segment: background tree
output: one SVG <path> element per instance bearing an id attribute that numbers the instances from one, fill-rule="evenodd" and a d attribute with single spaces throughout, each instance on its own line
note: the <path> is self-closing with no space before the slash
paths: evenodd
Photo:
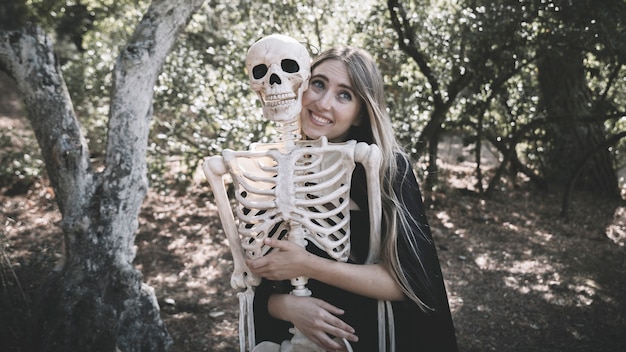
<path id="1" fill-rule="evenodd" d="M 620 1 L 608 1 L 588 12 L 583 5 L 567 6 L 587 20 L 557 21 L 549 9 L 561 6 L 553 1 L 526 0 L 510 1 L 416 1 L 310 2 L 273 0 L 264 3 L 211 1 L 192 17 L 190 24 L 168 59 L 155 87 L 155 125 L 151 132 L 148 153 L 150 182 L 161 191 L 184 190 L 190 183 L 200 161 L 205 155 L 219 153 L 223 148 L 244 147 L 259 136 L 270 139 L 273 130 L 261 117 L 256 98 L 249 90 L 242 61 L 248 46 L 263 35 L 275 32 L 287 33 L 305 42 L 313 54 L 334 44 L 347 44 L 366 47 L 377 59 L 386 77 L 390 111 L 399 136 L 413 153 L 430 161 L 420 163 L 434 186 L 439 176 L 436 161 L 440 136 L 458 135 L 475 150 L 476 191 L 489 195 L 504 182 L 515 182 L 519 173 L 541 187 L 564 184 L 565 180 L 552 177 L 567 174 L 550 160 L 564 160 L 548 156 L 552 146 L 560 144 L 548 142 L 549 121 L 537 72 L 537 66 L 547 47 L 565 33 L 586 33 L 584 62 L 588 85 L 596 107 L 607 109 L 606 138 L 624 129 L 623 112 L 624 73 L 621 16 L 616 16 L 624 7 Z M 90 11 L 84 23 L 83 51 L 77 50 L 70 40 L 61 40 L 64 60 L 63 68 L 78 116 L 89 133 L 89 143 L 96 166 L 101 164 L 109 102 L 107 93 L 111 86 L 110 68 L 117 53 L 117 43 L 129 37 L 131 27 L 125 24 L 140 16 L 147 5 L 143 2 L 82 0 Z M 492 148 L 500 154 L 501 162 L 495 170 L 483 170 L 482 165 L 484 148 Z M 606 152 L 614 174 L 626 144 L 619 141 Z M 569 41 L 559 47 L 567 47 L 576 44 Z M 585 30 L 584 21 L 594 23 Z M 55 11 L 60 14 L 73 11 Z"/>
<path id="2" fill-rule="evenodd" d="M 395 0 L 389 0 L 388 5 L 392 25 L 398 37 L 398 45 L 417 65 L 425 80 L 426 93 L 429 97 L 429 101 L 431 105 L 429 118 L 420 135 L 415 150 L 426 150 L 428 154 L 428 175 L 426 188 L 431 188 L 438 175 L 437 164 L 437 158 L 439 142 L 443 131 L 443 124 L 447 117 L 460 92 L 467 86 L 472 77 L 472 72 L 466 70 L 462 61 L 465 57 L 465 46 L 463 42 L 453 40 L 453 31 L 445 31 L 439 32 L 434 29 L 439 27 L 448 20 L 454 17 L 456 13 L 445 9 L 445 4 L 430 6 L 416 2 L 403 4 Z M 441 56 L 446 58 L 445 66 L 437 65 L 444 60 L 437 59 Z M 429 9 L 438 12 L 438 16 L 429 16 Z"/>
<path id="3" fill-rule="evenodd" d="M 466 143 L 473 143 L 476 155 L 478 191 L 488 194 L 497 186 L 506 168 L 510 168 L 513 176 L 520 171 L 540 186 L 563 185 L 576 174 L 570 165 L 579 165 L 578 157 L 623 131 L 623 94 L 626 88 L 617 77 L 624 74 L 623 21 L 626 4 L 613 0 L 596 6 L 586 2 L 572 6 L 569 2 L 549 1 L 456 1 L 442 2 L 389 0 L 387 4 L 400 49 L 417 64 L 418 70 L 415 74 L 425 87 L 429 99 L 422 105 L 430 114 L 417 142 L 428 144 L 429 175 L 437 177 L 436 158 L 440 134 L 461 129 Z M 624 147 L 615 146 L 596 153 L 583 178 L 594 181 L 581 183 L 587 189 L 595 190 L 614 197 L 619 197 L 616 174 L 616 152 Z M 501 153 L 501 163 L 489 181 L 487 190 L 483 189 L 480 155 L 483 141 L 487 141 Z M 584 125 L 564 116 L 598 116 L 593 124 L 586 118 Z M 564 151 L 563 145 L 576 146 L 576 150 L 570 148 Z M 572 72 L 555 72 L 571 67 Z M 571 124 L 578 126 L 565 133 Z M 565 136 L 572 142 L 563 144 Z M 415 150 L 424 150 L 425 145 L 419 146 Z M 573 77 L 578 77 L 574 85 Z"/>
<path id="4" fill-rule="evenodd" d="M 546 127 L 547 157 L 546 178 L 553 184 L 567 184 L 577 172 L 576 168 L 581 162 L 587 151 L 593 150 L 607 140 L 606 121 L 615 118 L 610 115 L 615 112 L 613 102 L 605 100 L 607 95 L 601 90 L 594 90 L 589 86 L 587 76 L 601 73 L 606 81 L 604 91 L 610 90 L 615 81 L 613 77 L 625 63 L 626 51 L 623 44 L 613 42 L 610 38 L 616 35 L 626 27 L 624 19 L 626 5 L 622 2 L 605 1 L 600 4 L 587 1 L 578 2 L 576 8 L 563 1 L 555 1 L 538 6 L 537 11 L 543 14 L 540 25 L 544 30 L 538 37 L 539 42 L 538 67 L 538 80 L 541 91 L 541 105 L 551 123 Z M 580 187 L 615 199 L 620 196 L 617 178 L 610 150 L 605 147 L 588 156 L 579 178 Z M 607 64 L 603 71 L 598 72 L 585 61 L 592 61 L 598 57 Z"/>
<path id="5" fill-rule="evenodd" d="M 133 267 L 135 234 L 139 209 L 147 190 L 145 157 L 152 110 L 152 91 L 159 71 L 178 34 L 185 26 L 193 12 L 201 5 L 202 1 L 154 1 L 119 56 L 113 71 L 110 114 L 103 171 L 92 169 L 88 147 L 76 116 L 49 36 L 38 26 L 24 22 L 0 31 L 0 65 L 16 82 L 27 108 L 28 117 L 40 147 L 61 214 L 65 248 L 65 261 L 58 273 L 53 273 L 47 286 L 46 303 L 41 320 L 41 337 L 34 349 L 45 351 L 154 351 L 165 350 L 171 341 L 161 321 L 153 290 L 142 283 L 141 273 Z"/>

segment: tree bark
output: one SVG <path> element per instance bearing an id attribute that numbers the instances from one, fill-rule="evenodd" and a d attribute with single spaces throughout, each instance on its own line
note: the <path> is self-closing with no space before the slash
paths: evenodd
<path id="1" fill-rule="evenodd" d="M 42 298 L 39 351 L 165 351 L 172 341 L 161 319 L 154 291 L 142 282 L 142 275 L 133 265 L 135 254 L 134 242 L 139 211 L 147 190 L 146 150 L 152 110 L 153 87 L 161 67 L 179 32 L 184 29 L 191 16 L 202 4 L 203 0 L 159 0 L 153 2 L 127 45 L 122 50 L 114 69 L 105 169 L 100 174 L 93 171 L 89 159 L 89 153 L 49 37 L 37 26 L 29 26 L 10 31 L 0 31 L 0 67 L 14 79 L 23 98 L 31 125 L 36 135 L 61 215 L 65 249 L 65 260 L 61 270 L 51 275 Z"/>
<path id="2" fill-rule="evenodd" d="M 539 79 L 542 95 L 543 104 L 548 114 L 548 120 L 554 122 L 548 125 L 547 134 L 548 144 L 548 158 L 546 174 L 547 181 L 552 184 L 566 185 L 570 179 L 577 171 L 576 166 L 580 164 L 582 157 L 606 141 L 604 126 L 602 121 L 595 122 L 588 118 L 593 115 L 591 93 L 586 83 L 582 54 L 574 49 L 559 49 L 548 49 L 539 63 Z M 581 171 L 577 188 L 592 191 L 610 197 L 619 198 L 619 190 L 617 177 L 609 150 L 605 150 L 593 154 Z"/>

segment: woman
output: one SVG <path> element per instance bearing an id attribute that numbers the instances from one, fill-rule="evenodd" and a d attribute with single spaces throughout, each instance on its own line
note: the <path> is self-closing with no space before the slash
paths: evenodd
<path id="1" fill-rule="evenodd" d="M 335 48 L 322 53 L 312 64 L 309 89 L 304 93 L 301 117 L 301 129 L 306 138 L 315 139 L 325 135 L 331 143 L 351 140 L 376 144 L 381 151 L 383 159 L 380 181 L 383 207 L 381 263 L 364 264 L 369 244 L 368 206 L 365 172 L 359 165 L 355 168 L 350 196 L 359 209 L 351 212 L 351 254 L 348 263 L 333 261 L 322 251 L 310 244 L 304 249 L 285 240 L 267 239 L 266 244 L 277 249 L 264 257 L 248 261 L 249 270 L 265 278 L 256 291 L 254 310 L 257 341 L 273 341 L 278 343 L 291 338 L 288 329 L 293 325 L 316 344 L 328 350 L 345 350 L 344 346 L 333 337 L 348 340 L 355 351 L 378 351 L 378 300 L 392 301 L 395 326 L 395 343 L 397 351 L 457 351 L 456 340 L 440 266 L 423 206 L 420 191 L 408 158 L 399 146 L 386 110 L 382 77 L 373 59 L 363 50 L 352 48 Z M 310 277 L 307 287 L 313 292 L 313 297 L 299 297 L 288 294 L 290 288 L 288 279 L 300 276 Z"/>

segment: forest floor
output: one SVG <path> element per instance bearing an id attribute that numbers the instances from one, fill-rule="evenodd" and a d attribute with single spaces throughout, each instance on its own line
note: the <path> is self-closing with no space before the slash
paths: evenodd
<path id="1" fill-rule="evenodd" d="M 570 351 L 611 352 L 626 351 L 626 204 L 580 193 L 573 194 L 569 221 L 560 220 L 561 191 L 540 191 L 525 183 L 516 186 L 506 183 L 490 199 L 482 199 L 466 189 L 472 189 L 472 165 L 455 155 L 450 163 L 442 163 L 440 179 L 444 183 L 435 191 L 425 195 L 429 218 L 438 250 L 461 351 Z M 172 352 L 238 351 L 238 303 L 235 291 L 228 285 L 233 262 L 207 184 L 196 184 L 184 194 L 159 194 L 153 191 L 148 194 L 139 218 L 136 265 L 143 274 L 145 282 L 154 288 L 162 311 L 162 317 L 173 339 Z M 18 191 L 0 183 L 0 350 L 27 352 L 23 345 L 38 292 L 41 280 L 54 266 L 61 255 L 62 234 L 59 226 L 60 216 L 51 190 L 44 179 Z M 15 120 L 7 120 L 0 110 L 0 128 L 21 125 Z"/>
<path id="2" fill-rule="evenodd" d="M 560 198 L 555 194 L 538 192 L 525 188 L 506 190 L 487 201 L 451 188 L 431 194 L 428 199 L 430 219 L 445 278 L 461 351 L 626 351 L 626 209 L 625 205 L 591 197 L 576 197 L 569 223 L 559 220 Z M 183 195 L 149 194 L 140 216 L 139 231 L 136 238 L 137 251 L 136 264 L 145 276 L 145 281 L 154 288 L 162 310 L 162 317 L 174 341 L 171 352 L 238 351 L 238 301 L 228 282 L 233 263 L 207 187 L 197 187 Z M 28 305 L 35 301 L 41 279 L 54 265 L 61 252 L 60 216 L 49 188 L 36 183 L 26 194 L 10 196 L 0 195 L 0 237 L 2 268 L 3 298 L 12 289 L 5 304 L 10 304 L 18 315 L 0 313 L 0 325 L 7 324 L 13 336 L 3 336 L 2 346 L 14 346 L 24 334 L 10 327 L 29 326 L 22 321 L 32 309 Z M 28 351 L 17 348 L 4 351 Z M 22 286 L 17 292 L 16 281 Z"/>

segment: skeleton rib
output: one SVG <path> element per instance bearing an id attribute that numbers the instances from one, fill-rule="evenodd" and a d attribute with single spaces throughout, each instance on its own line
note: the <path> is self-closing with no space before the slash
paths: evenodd
<path id="1" fill-rule="evenodd" d="M 347 235 L 349 231 L 343 228 L 349 223 L 345 222 L 339 223 L 335 226 L 331 227 L 325 227 L 315 223 L 311 220 L 307 220 L 305 226 L 317 234 L 321 234 L 325 237 L 335 234 L 340 233 L 342 229 L 345 234 L 341 234 L 341 237 L 336 237 L 341 239 L 340 243 L 348 240 Z"/>
<path id="2" fill-rule="evenodd" d="M 236 200 L 247 208 L 264 209 L 268 209 L 275 208 L 276 206 L 276 201 L 274 200 L 266 200 L 262 201 L 260 200 L 256 201 L 249 198 L 243 197 L 240 193 L 236 192 L 235 195 Z"/>
<path id="3" fill-rule="evenodd" d="M 341 180 L 345 184 L 348 180 L 345 179 L 345 175 L 343 174 L 337 174 L 332 177 L 332 178 L 319 183 L 307 185 L 306 187 L 306 191 L 309 192 L 318 192 L 326 190 L 328 190 L 331 185 L 333 185 L 338 184 Z"/>
<path id="4" fill-rule="evenodd" d="M 244 208 L 237 208 L 237 217 L 242 221 L 249 224 L 260 223 L 264 222 L 268 219 L 279 219 L 272 222 L 275 222 L 281 219 L 278 211 L 276 211 L 274 207 L 265 208 L 251 207 L 246 207 Z M 259 211 L 249 211 L 248 213 L 244 213 L 242 209 L 246 209 L 250 209 L 261 210 Z M 266 211 L 268 209 L 271 211 Z"/>
<path id="5" fill-rule="evenodd" d="M 251 184 L 247 182 L 248 180 L 244 178 L 237 177 L 237 181 L 240 187 L 244 189 L 246 191 L 252 194 L 268 196 L 274 196 L 275 192 L 273 187 L 271 188 L 260 188 L 252 186 Z M 275 186 L 275 181 L 274 184 Z"/>
<path id="6" fill-rule="evenodd" d="M 349 185 L 344 184 L 336 189 L 333 193 L 326 194 L 321 197 L 316 198 L 312 199 L 298 199 L 294 202 L 296 206 L 300 207 L 309 207 L 314 206 L 319 204 L 330 203 L 334 200 L 338 199 L 342 195 L 349 195 L 348 190 L 349 192 Z"/>
<path id="7" fill-rule="evenodd" d="M 335 174 L 335 173 L 341 177 L 347 177 L 345 169 L 340 172 L 336 171 L 341 169 L 345 165 L 338 163 L 336 164 L 330 165 L 321 169 L 314 173 L 302 173 L 302 171 L 306 171 L 315 170 L 315 169 L 311 167 L 306 169 L 298 170 L 299 171 L 294 178 L 294 182 L 301 182 L 322 179 L 331 174 Z"/>
<path id="8" fill-rule="evenodd" d="M 253 181 L 258 182 L 262 182 L 270 184 L 275 183 L 276 181 L 275 175 L 270 174 L 267 176 L 259 176 L 255 174 L 248 172 L 243 172 L 240 177 L 243 177 L 244 179 Z"/>

